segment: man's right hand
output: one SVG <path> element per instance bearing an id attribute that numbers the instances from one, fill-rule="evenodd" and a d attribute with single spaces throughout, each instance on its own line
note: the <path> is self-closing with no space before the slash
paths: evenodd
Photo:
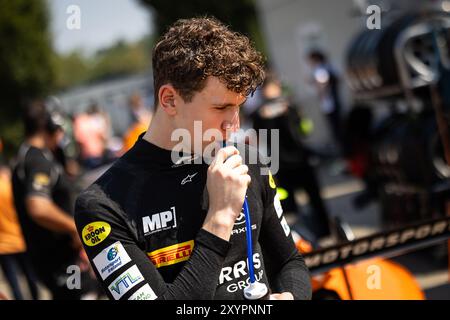
<path id="1" fill-rule="evenodd" d="M 202 228 L 228 241 L 234 224 L 241 211 L 247 189 L 251 181 L 248 171 L 248 167 L 241 162 L 243 162 L 238 150 L 233 146 L 229 146 L 219 150 L 215 158 L 212 162 L 208 169 L 207 178 L 207 188 L 209 196 L 209 210 Z"/>

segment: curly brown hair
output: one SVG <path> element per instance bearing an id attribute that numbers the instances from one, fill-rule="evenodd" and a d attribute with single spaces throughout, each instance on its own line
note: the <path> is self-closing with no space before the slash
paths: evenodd
<path id="1" fill-rule="evenodd" d="M 154 48 L 152 57 L 155 97 L 155 107 L 158 103 L 158 93 L 161 86 L 168 83 L 172 84 L 185 102 L 190 102 L 195 93 L 200 91 L 205 87 L 207 76 L 214 76 L 227 86 L 228 90 L 245 95 L 252 94 L 263 81 L 265 76 L 262 55 L 256 51 L 247 37 L 231 30 L 225 25 L 213 17 L 200 17 L 202 18 L 182 19 L 175 22 L 161 38 Z"/>

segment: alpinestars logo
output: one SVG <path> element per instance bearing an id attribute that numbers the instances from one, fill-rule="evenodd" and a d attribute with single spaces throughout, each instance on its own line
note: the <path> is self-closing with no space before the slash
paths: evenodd
<path id="1" fill-rule="evenodd" d="M 185 185 L 187 183 L 192 182 L 192 178 L 194 178 L 197 174 L 198 173 L 193 173 L 195 174 L 189 175 L 182 180 L 181 185 Z"/>
<path id="2" fill-rule="evenodd" d="M 171 207 L 169 211 L 165 211 L 158 213 L 154 214 L 151 216 L 146 216 L 142 218 L 144 235 L 147 236 L 158 232 L 167 230 L 172 228 L 176 228 L 177 224 L 175 207 Z"/>

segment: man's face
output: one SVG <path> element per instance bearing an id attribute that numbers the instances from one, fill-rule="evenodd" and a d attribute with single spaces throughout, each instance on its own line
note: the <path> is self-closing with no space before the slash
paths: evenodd
<path id="1" fill-rule="evenodd" d="M 310 57 L 308 59 L 309 64 L 313 69 L 319 66 L 320 64 L 320 63 L 317 59 Z"/>
<path id="2" fill-rule="evenodd" d="M 264 98 L 270 100 L 270 99 L 274 99 L 280 97 L 282 94 L 282 89 L 280 85 L 276 82 L 269 82 L 263 89 L 263 94 Z"/>
<path id="3" fill-rule="evenodd" d="M 198 143 L 198 139 L 202 139 L 202 151 L 211 141 L 203 141 L 203 132 L 209 129 L 216 129 L 220 134 L 220 140 L 228 139 L 232 131 L 238 130 L 240 125 L 239 120 L 239 111 L 240 107 L 245 101 L 247 97 L 229 90 L 217 77 L 207 77 L 205 88 L 202 91 L 195 93 L 191 101 L 187 103 L 182 101 L 177 109 L 177 113 L 175 117 L 175 121 L 177 128 L 184 128 L 188 130 L 193 138 L 197 142 L 192 141 L 191 144 Z M 202 136 L 194 135 L 194 121 L 201 121 L 202 127 Z"/>
<path id="4" fill-rule="evenodd" d="M 46 133 L 45 139 L 47 148 L 52 151 L 55 151 L 64 137 L 64 131 L 61 129 L 57 129 L 55 132 L 51 133 Z"/>

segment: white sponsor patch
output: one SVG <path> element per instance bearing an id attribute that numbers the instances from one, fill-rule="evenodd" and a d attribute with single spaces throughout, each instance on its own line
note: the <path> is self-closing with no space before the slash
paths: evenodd
<path id="1" fill-rule="evenodd" d="M 176 212 L 175 207 L 171 207 L 169 210 L 154 214 L 150 216 L 146 216 L 142 218 L 143 228 L 144 235 L 148 236 L 147 235 L 177 227 L 176 220 Z"/>
<path id="2" fill-rule="evenodd" d="M 279 196 L 277 193 L 274 198 L 274 207 L 276 211 L 279 218 L 281 218 L 281 216 L 283 212 L 283 211 Z"/>
<path id="3" fill-rule="evenodd" d="M 290 229 L 288 224 L 285 218 L 283 217 L 280 223 L 281 223 L 281 227 L 282 226 L 286 236 L 288 236 L 290 232 Z"/>
<path id="4" fill-rule="evenodd" d="M 241 228 L 236 228 L 232 230 L 231 235 L 235 235 L 239 234 L 244 233 L 246 232 L 246 228 L 245 226 Z M 258 225 L 254 224 L 251 226 L 252 230 L 256 230 Z"/>
<path id="5" fill-rule="evenodd" d="M 136 265 L 134 265 L 128 269 L 124 272 L 111 283 L 108 287 L 109 290 L 113 296 L 115 300 L 118 300 L 132 288 L 144 280 L 144 278 L 139 270 Z"/>
<path id="6" fill-rule="evenodd" d="M 119 241 L 118 241 L 101 251 L 93 260 L 94 264 L 103 280 L 107 278 L 115 271 L 119 269 L 126 264 L 131 261 L 131 260 L 125 249 Z"/>
<path id="7" fill-rule="evenodd" d="M 150 284 L 146 284 L 132 295 L 128 300 L 154 300 L 158 297 L 156 295 L 149 285 Z"/>
<path id="8" fill-rule="evenodd" d="M 234 281 L 243 277 L 247 276 L 248 272 L 248 259 L 244 260 L 241 260 L 229 266 L 223 267 L 219 276 L 219 285 L 229 282 L 236 282 Z M 260 253 L 253 253 L 253 265 L 255 272 L 260 269 L 262 265 L 260 257 Z"/>

